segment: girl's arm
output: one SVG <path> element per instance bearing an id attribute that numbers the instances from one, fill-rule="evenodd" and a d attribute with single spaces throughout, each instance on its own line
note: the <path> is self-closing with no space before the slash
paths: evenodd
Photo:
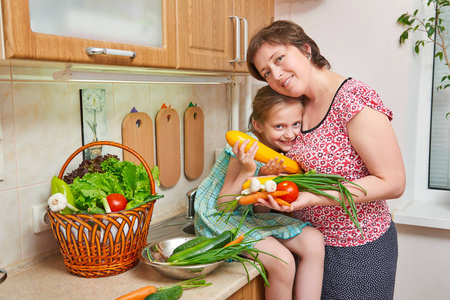
<path id="1" fill-rule="evenodd" d="M 257 143 L 252 144 L 246 154 L 245 148 L 250 141 L 246 140 L 239 147 L 239 141 L 234 144 L 233 148 L 233 152 L 237 157 L 231 157 L 230 160 L 227 171 L 221 191 L 219 196 L 226 195 L 233 195 L 240 194 L 242 190 L 242 186 L 245 181 L 250 177 L 254 176 L 257 167 L 254 158 L 258 147 Z M 228 201 L 235 200 L 237 196 L 231 196 L 227 197 L 222 197 L 218 198 L 217 203 L 218 204 Z"/>
<path id="2" fill-rule="evenodd" d="M 349 191 L 355 194 L 354 199 L 355 203 L 360 203 L 381 200 L 386 200 L 400 197 L 404 193 L 406 179 L 403 161 L 399 145 L 390 121 L 384 114 L 370 108 L 365 107 L 347 123 L 348 134 L 352 145 L 361 157 L 368 169 L 370 175 L 354 181 L 356 183 L 361 186 L 367 191 L 367 195 L 357 188 L 347 184 Z M 290 208 L 281 206 L 271 199 L 267 202 L 261 199 L 258 201 L 263 205 L 283 211 L 288 211 L 297 210 L 307 206 L 318 205 L 341 205 L 336 201 L 327 197 L 304 192 L 301 192 L 297 200 L 292 203 Z M 340 197 L 338 192 L 328 191 L 336 197 Z"/>

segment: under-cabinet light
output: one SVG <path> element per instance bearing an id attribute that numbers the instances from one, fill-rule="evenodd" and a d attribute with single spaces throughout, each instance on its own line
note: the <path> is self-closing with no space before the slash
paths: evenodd
<path id="1" fill-rule="evenodd" d="M 182 75 L 184 76 L 176 75 L 164 75 L 142 74 L 117 73 L 82 71 L 78 71 L 70 70 L 71 66 L 66 66 L 65 70 L 58 71 L 53 73 L 53 80 L 85 81 L 106 82 L 138 82 L 182 84 L 224 84 L 233 83 L 229 76 L 214 76 Z"/>

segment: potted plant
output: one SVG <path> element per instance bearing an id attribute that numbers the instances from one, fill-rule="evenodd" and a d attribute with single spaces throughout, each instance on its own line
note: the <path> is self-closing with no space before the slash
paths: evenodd
<path id="1" fill-rule="evenodd" d="M 419 55 L 421 47 L 423 47 L 427 44 L 432 43 L 436 46 L 435 58 L 437 58 L 447 66 L 449 70 L 449 73 L 441 78 L 441 83 L 437 88 L 437 90 L 445 89 L 450 86 L 450 68 L 449 57 L 447 51 L 447 46 L 445 41 L 445 37 L 447 33 L 444 25 L 444 21 L 441 16 L 445 9 L 450 7 L 450 0 L 427 0 L 427 6 L 434 5 L 435 16 L 425 19 L 419 18 L 418 14 L 419 10 L 417 8 L 413 14 L 409 13 L 405 13 L 400 16 L 397 21 L 400 24 L 407 27 L 406 29 L 401 35 L 399 39 L 400 44 L 404 44 L 409 37 L 409 32 L 413 33 L 417 31 L 426 33 L 427 38 L 426 39 L 415 41 L 414 51 Z M 448 117 L 450 113 L 446 113 Z"/>
<path id="2" fill-rule="evenodd" d="M 424 4 L 420 14 L 418 9 L 411 13 L 404 13 L 396 21 L 407 28 L 400 36 L 399 41 L 402 45 L 414 32 L 421 32 L 422 34 L 414 45 L 414 50 L 418 55 L 425 45 L 432 44 L 434 47 L 434 81 L 434 85 L 437 90 L 433 97 L 433 102 L 436 101 L 432 106 L 429 156 L 429 173 L 428 184 L 431 189 L 443 189 L 450 190 L 450 125 L 447 120 L 450 119 L 450 113 L 447 109 L 443 111 L 441 107 L 448 107 L 448 101 L 450 90 L 450 59 L 448 49 L 449 37 L 445 27 L 445 21 L 450 19 L 450 0 L 423 0 L 432 12 L 428 12 L 428 8 Z M 429 15 L 434 14 L 428 18 L 422 18 L 418 15 L 425 15 L 425 9 Z"/>

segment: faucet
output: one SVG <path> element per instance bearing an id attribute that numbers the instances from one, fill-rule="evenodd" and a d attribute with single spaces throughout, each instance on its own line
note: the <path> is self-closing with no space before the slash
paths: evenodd
<path id="1" fill-rule="evenodd" d="M 197 188 L 194 188 L 186 193 L 187 198 L 186 207 L 186 219 L 193 219 L 195 213 L 194 208 L 195 195 L 196 195 Z"/>

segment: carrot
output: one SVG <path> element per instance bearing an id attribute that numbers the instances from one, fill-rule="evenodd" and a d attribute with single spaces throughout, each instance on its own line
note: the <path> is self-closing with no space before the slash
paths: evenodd
<path id="1" fill-rule="evenodd" d="M 276 191 L 271 193 L 267 192 L 256 192 L 256 193 L 240 197 L 238 201 L 239 205 L 247 205 L 256 203 L 259 198 L 265 199 L 267 200 L 268 199 L 268 195 L 270 195 L 273 197 L 279 197 L 288 194 L 288 192 L 286 191 Z"/>
<path id="2" fill-rule="evenodd" d="M 226 247 L 238 244 L 242 242 L 245 236 L 244 234 L 243 234 L 239 236 L 230 242 L 228 243 L 224 246 L 222 247 Z"/>
<path id="3" fill-rule="evenodd" d="M 120 298 L 116 298 L 116 300 L 141 300 L 145 299 L 145 297 L 149 295 L 157 292 L 157 288 L 153 286 L 147 286 L 140 288 L 129 293 L 119 297 Z"/>
<path id="4" fill-rule="evenodd" d="M 276 197 L 274 197 L 274 200 L 279 204 L 285 206 L 291 206 L 289 205 L 291 204 L 286 201 L 280 198 Z"/>

